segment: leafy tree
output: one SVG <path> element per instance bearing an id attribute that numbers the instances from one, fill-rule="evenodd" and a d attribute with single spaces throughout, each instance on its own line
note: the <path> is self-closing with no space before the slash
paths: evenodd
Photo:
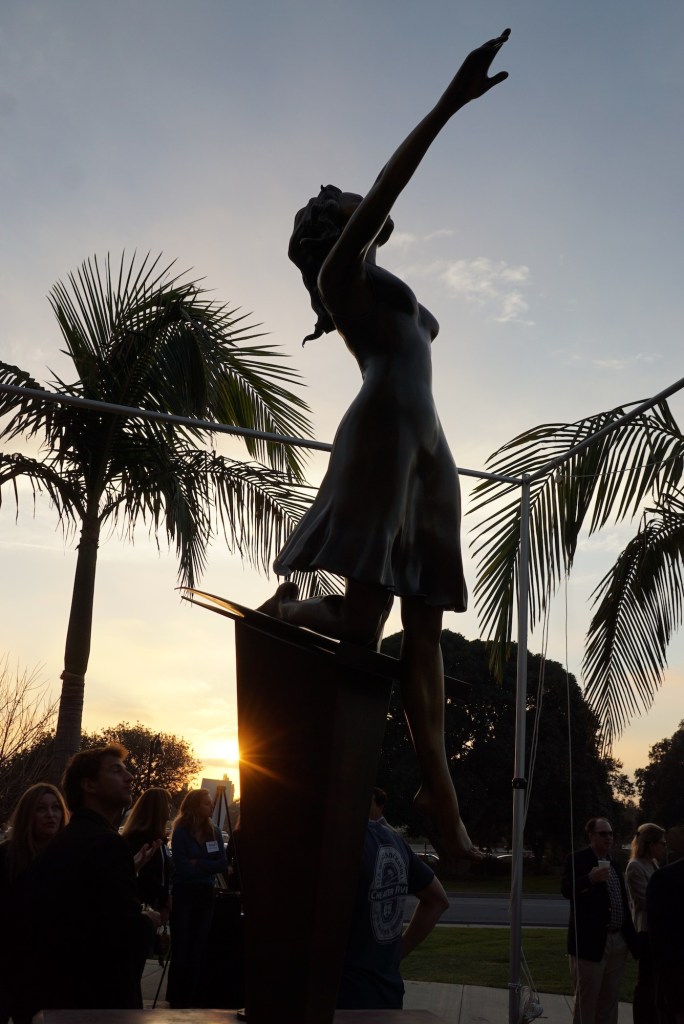
<path id="1" fill-rule="evenodd" d="M 561 664 L 529 654 L 526 735 L 526 763 L 529 782 L 525 840 L 540 860 L 545 852 L 557 858 L 571 845 L 571 810 L 576 836 L 580 836 L 585 821 L 594 813 L 618 816 L 620 810 L 611 790 L 611 773 L 617 772 L 619 763 L 601 757 L 598 748 L 598 723 L 572 675 L 568 679 Z M 441 636 L 446 675 L 470 684 L 470 694 L 464 703 L 447 691 L 445 711 L 445 740 L 447 753 L 463 816 L 472 837 L 483 846 L 510 845 L 512 821 L 511 779 L 513 770 L 515 731 L 516 644 L 504 665 L 503 683 L 498 685 L 489 667 L 487 644 L 445 630 Z M 388 791 L 388 819 L 420 835 L 424 824 L 415 816 L 411 800 L 419 785 L 414 758 L 403 716 L 399 691 L 395 687 L 392 696 L 377 783 Z M 396 657 L 401 640 L 398 634 L 386 640 L 382 650 Z"/>
<path id="2" fill-rule="evenodd" d="M 135 798 L 149 787 L 161 787 L 169 791 L 172 796 L 176 796 L 187 789 L 193 779 L 202 768 L 202 764 L 187 741 L 173 734 L 157 733 L 138 722 L 133 725 L 126 721 L 93 733 L 84 733 L 82 737 L 81 750 L 114 742 L 122 743 L 128 750 L 127 766 L 135 776 L 133 787 Z"/>
<path id="3" fill-rule="evenodd" d="M 649 764 L 635 772 L 637 790 L 641 796 L 640 811 L 641 821 L 652 821 L 666 828 L 684 825 L 684 720 L 670 738 L 664 738 L 649 749 Z"/>
<path id="4" fill-rule="evenodd" d="M 22 453 L 0 455 L 0 490 L 11 486 L 18 501 L 17 478 L 27 478 L 35 492 L 46 492 L 68 537 L 78 532 L 77 561 L 66 640 L 53 775 L 58 780 L 69 755 L 79 748 L 85 677 L 90 649 L 98 545 L 105 525 L 131 539 L 136 525 L 143 522 L 154 536 L 164 533 L 177 550 L 179 583 L 192 586 L 204 568 L 207 546 L 218 529 L 230 545 L 257 566 L 265 566 L 308 502 L 305 493 L 287 485 L 302 478 L 300 457 L 292 447 L 251 439 L 244 441 L 251 456 L 268 460 L 269 468 L 255 462 L 238 462 L 221 455 L 202 441 L 202 430 L 101 412 L 0 391 L 0 415 L 13 413 L 0 433 L 0 441 L 36 437 L 42 445 L 39 459 Z M 76 376 L 70 383 L 54 379 L 55 393 L 290 435 L 308 432 L 304 401 L 286 388 L 297 379 L 274 347 L 245 344 L 256 336 L 235 311 L 209 300 L 195 281 L 185 281 L 155 260 L 122 259 L 118 268 L 89 259 L 65 283 L 56 283 L 49 296 Z M 23 370 L 0 362 L 0 385 L 35 389 L 41 386 Z"/>
<path id="5" fill-rule="evenodd" d="M 511 476 L 542 474 L 531 482 L 530 549 L 530 625 L 540 620 L 563 575 L 570 572 L 580 533 L 586 524 L 590 535 L 609 523 L 640 517 L 638 530 L 593 592 L 594 614 L 588 631 L 583 668 L 586 697 L 601 722 L 603 744 L 607 750 L 636 711 L 649 708 L 662 681 L 670 636 L 681 624 L 684 593 L 684 493 L 682 486 L 684 437 L 665 400 L 613 430 L 612 427 L 631 408 L 622 406 L 569 424 L 559 423 L 537 426 L 506 443 L 489 458 L 487 468 Z M 520 487 L 488 479 L 478 484 L 472 514 L 487 514 L 474 528 L 474 546 L 479 559 L 475 598 L 485 636 L 494 640 L 494 655 L 499 675 L 511 633 L 520 569 Z M 580 443 L 588 443 L 568 461 L 542 472 L 547 465 Z"/>

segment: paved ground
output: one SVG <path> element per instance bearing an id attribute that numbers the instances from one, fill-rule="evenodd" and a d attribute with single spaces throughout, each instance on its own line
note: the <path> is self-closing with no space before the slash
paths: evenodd
<path id="1" fill-rule="evenodd" d="M 406 983 L 405 1009 L 428 1010 L 449 1024 L 505 1024 L 508 1020 L 508 991 L 504 989 L 495 989 L 471 986 L 416 982 L 410 982 Z M 558 995 L 540 994 L 539 1000 L 543 1009 L 543 1017 L 539 1018 L 548 1024 L 572 1024 L 572 1001 L 570 997 Z M 161 969 L 155 961 L 148 961 L 143 978 L 143 994 L 146 1007 L 151 1007 L 161 976 Z M 618 1024 L 632 1024 L 632 1004 L 620 1003 Z M 166 1007 L 166 1003 L 160 1002 L 157 1007 Z M 162 987 L 162 996 L 165 991 L 165 981 Z"/>

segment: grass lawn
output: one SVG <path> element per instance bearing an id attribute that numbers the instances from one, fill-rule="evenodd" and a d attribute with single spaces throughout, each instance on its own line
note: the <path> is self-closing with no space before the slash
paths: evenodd
<path id="1" fill-rule="evenodd" d="M 448 893 L 509 893 L 511 884 L 509 874 L 500 876 L 462 877 L 440 876 L 440 880 Z M 523 876 L 523 893 L 527 895 L 548 895 L 560 898 L 560 874 L 552 874 L 536 875 L 531 874 Z"/>
<path id="2" fill-rule="evenodd" d="M 509 931 L 505 928 L 486 928 L 438 926 L 423 944 L 402 963 L 402 976 L 408 980 L 473 985 L 507 989 L 509 965 Z M 523 932 L 523 952 L 536 990 L 549 993 L 569 994 L 573 991 L 566 952 L 566 929 L 525 928 Z M 637 971 L 636 962 L 629 956 L 620 996 L 621 1001 L 631 1002 Z"/>

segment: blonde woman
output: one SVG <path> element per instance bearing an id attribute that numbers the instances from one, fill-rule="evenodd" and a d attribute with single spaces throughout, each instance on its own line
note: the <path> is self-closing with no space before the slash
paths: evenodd
<path id="1" fill-rule="evenodd" d="M 47 783 L 39 783 L 28 788 L 20 799 L 12 815 L 7 840 L 0 845 L 0 919 L 3 923 L 0 943 L 0 1024 L 4 1024 L 10 1015 L 15 1024 L 28 1024 L 40 1007 L 32 1003 L 32 993 L 36 986 L 31 984 L 30 969 L 31 957 L 26 956 L 26 943 L 30 942 L 30 936 L 21 934 L 19 930 L 27 919 L 27 901 L 31 892 L 30 868 L 42 855 L 49 844 L 67 823 L 69 816 L 63 797 L 57 788 Z"/>
<path id="2" fill-rule="evenodd" d="M 665 829 L 653 823 L 645 823 L 640 825 L 632 841 L 630 859 L 624 874 L 639 944 L 638 977 L 633 996 L 633 1024 L 651 1024 L 657 1017 L 655 994 L 653 959 L 648 934 L 648 924 L 646 910 L 646 890 L 651 877 L 665 857 L 666 849 Z"/>
<path id="3" fill-rule="evenodd" d="M 225 849 L 221 832 L 212 822 L 213 802 L 210 794 L 206 789 L 192 790 L 184 797 L 178 815 L 173 824 L 171 840 L 173 867 L 171 926 L 172 949 L 167 998 L 172 1008 L 189 1008 L 198 1005 L 200 973 L 213 918 L 215 875 L 227 872 L 228 867 Z"/>

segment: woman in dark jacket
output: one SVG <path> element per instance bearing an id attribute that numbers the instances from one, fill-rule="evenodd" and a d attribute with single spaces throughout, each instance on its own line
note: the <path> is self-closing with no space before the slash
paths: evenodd
<path id="1" fill-rule="evenodd" d="M 139 896 L 142 903 L 159 912 L 163 924 L 168 923 L 170 907 L 170 869 L 167 842 L 167 828 L 171 813 L 171 804 L 168 792 L 161 788 L 152 788 L 141 794 L 128 815 L 121 831 L 135 857 L 145 846 L 160 844 L 151 858 L 139 870 L 137 875 Z"/>
<path id="2" fill-rule="evenodd" d="M 26 954 L 32 937 L 21 930 L 26 923 L 30 890 L 30 869 L 42 855 L 48 845 L 67 823 L 69 814 L 59 789 L 47 783 L 40 783 L 30 787 L 21 797 L 12 816 L 7 840 L 0 845 L 0 919 L 2 923 L 0 953 L 0 1024 L 5 1024 L 10 1015 L 15 1024 L 30 1024 L 33 1016 L 41 1007 L 32 1002 L 32 992 L 35 988 L 26 972 L 31 970 L 32 958 Z"/>
<path id="3" fill-rule="evenodd" d="M 207 789 L 189 791 L 183 800 L 178 817 L 174 821 L 171 841 L 173 862 L 171 923 L 172 950 L 167 995 L 171 1008 L 189 1008 L 197 1005 L 200 974 L 213 918 L 215 875 L 226 873 L 228 865 L 221 831 L 212 823 L 213 801 Z"/>

